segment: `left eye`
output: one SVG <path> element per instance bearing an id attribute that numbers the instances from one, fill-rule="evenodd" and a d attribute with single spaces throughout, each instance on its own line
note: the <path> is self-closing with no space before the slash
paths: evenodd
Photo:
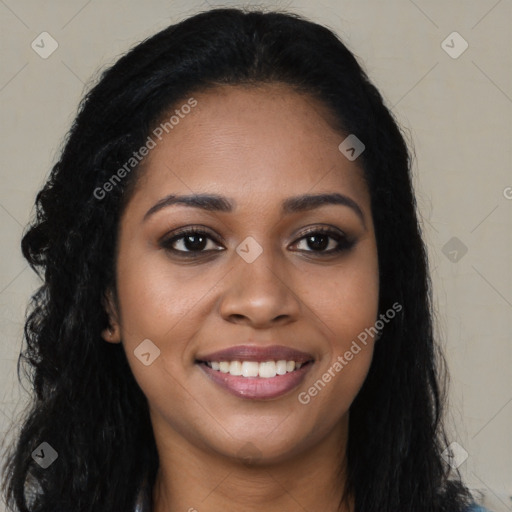
<path id="1" fill-rule="evenodd" d="M 318 228 L 309 232 L 304 236 L 299 239 L 299 241 L 305 241 L 310 247 L 314 247 L 314 250 L 307 250 L 304 252 L 310 252 L 319 253 L 320 256 L 338 253 L 349 249 L 354 245 L 354 241 L 348 239 L 345 235 L 329 229 L 318 229 Z M 335 241 L 334 248 L 326 250 L 330 244 L 329 239 Z"/>

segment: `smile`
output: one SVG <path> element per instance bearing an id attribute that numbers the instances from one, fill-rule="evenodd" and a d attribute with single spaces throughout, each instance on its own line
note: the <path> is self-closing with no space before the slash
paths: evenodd
<path id="1" fill-rule="evenodd" d="M 313 365 L 313 357 L 309 354 L 285 347 L 279 346 L 264 347 L 246 346 L 238 346 L 202 357 L 198 357 L 196 363 L 208 378 L 223 389 L 236 396 L 247 399 L 273 399 L 283 396 L 299 386 Z"/>
<path id="2" fill-rule="evenodd" d="M 256 361 L 234 361 L 206 362 L 207 365 L 214 370 L 223 373 L 228 373 L 234 376 L 240 376 L 248 378 L 256 377 L 265 378 L 272 378 L 278 375 L 284 375 L 287 373 L 292 372 L 301 368 L 302 363 L 292 361 L 280 360 L 278 361 L 266 361 L 260 363 Z"/>

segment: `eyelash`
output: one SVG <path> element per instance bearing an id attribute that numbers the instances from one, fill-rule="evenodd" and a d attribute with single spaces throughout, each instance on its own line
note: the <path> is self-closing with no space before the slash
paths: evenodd
<path id="1" fill-rule="evenodd" d="M 197 254 L 212 252 L 218 251 L 212 251 L 198 250 L 194 251 L 189 250 L 185 251 L 172 248 L 175 242 L 184 238 L 189 235 L 197 235 L 204 236 L 218 244 L 209 232 L 199 228 L 190 227 L 182 230 L 174 236 L 162 239 L 159 243 L 161 247 L 181 257 L 188 258 L 196 257 Z M 326 235 L 336 240 L 338 244 L 337 248 L 326 251 L 320 251 L 308 250 L 302 252 L 318 254 L 321 257 L 328 256 L 346 251 L 352 248 L 356 242 L 342 235 L 338 232 L 328 228 L 321 228 L 317 227 L 306 231 L 295 243 L 303 240 L 310 236 L 319 234 Z"/>

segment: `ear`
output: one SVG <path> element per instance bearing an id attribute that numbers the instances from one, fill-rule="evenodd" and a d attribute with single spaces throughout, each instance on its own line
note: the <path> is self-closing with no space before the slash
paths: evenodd
<path id="1" fill-rule="evenodd" d="M 109 326 L 105 329 L 101 333 L 103 339 L 108 342 L 113 343 L 121 343 L 121 338 L 119 322 L 118 318 L 119 318 L 117 310 L 113 296 L 112 290 L 108 289 L 105 293 L 102 302 L 102 304 L 109 318 Z"/>

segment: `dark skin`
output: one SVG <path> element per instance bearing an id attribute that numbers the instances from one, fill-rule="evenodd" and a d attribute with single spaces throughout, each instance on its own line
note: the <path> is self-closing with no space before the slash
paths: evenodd
<path id="1" fill-rule="evenodd" d="M 308 390 L 348 350 L 354 338 L 377 320 L 379 285 L 377 249 L 368 190 L 357 162 L 346 159 L 337 148 L 345 136 L 332 127 L 323 106 L 308 96 L 298 94 L 281 84 L 254 87 L 226 86 L 193 95 L 198 105 L 150 152 L 135 191 L 120 222 L 117 268 L 118 304 L 110 303 L 111 330 L 102 333 L 106 341 L 123 344 L 132 372 L 148 400 L 161 465 L 153 492 L 154 512 L 185 511 L 215 512 L 228 510 L 261 511 L 337 511 L 343 484 L 336 475 L 344 463 L 350 406 L 366 378 L 373 353 L 373 339 L 307 404 L 299 403 L 297 394 Z M 281 344 L 312 354 L 315 360 L 300 387 L 272 400 L 251 400 L 234 396 L 210 381 L 196 363 L 196 356 L 248 342 L 258 345 Z M 162 208 L 144 220 L 145 213 L 167 194 L 207 193 L 223 195 L 237 202 L 232 212 L 209 212 L 179 204 Z M 350 206 L 333 204 L 285 215 L 280 214 L 281 202 L 290 196 L 335 192 L 351 198 L 360 208 L 363 218 Z M 188 259 L 159 244 L 163 237 L 185 226 L 199 226 L 209 234 L 205 247 Z M 313 227 L 334 229 L 354 242 L 342 252 L 321 256 L 337 246 L 337 240 L 329 237 L 323 250 L 309 244 L 304 232 Z M 161 352 L 152 364 L 146 367 L 133 353 L 143 339 L 150 339 Z M 264 250 L 254 262 L 248 264 L 235 250 L 250 235 Z M 258 457 L 249 466 L 243 457 L 248 442 L 255 448 Z M 172 245 L 175 251 L 192 252 L 181 238 Z M 352 497 L 343 508 L 343 512 L 354 510 Z"/>

